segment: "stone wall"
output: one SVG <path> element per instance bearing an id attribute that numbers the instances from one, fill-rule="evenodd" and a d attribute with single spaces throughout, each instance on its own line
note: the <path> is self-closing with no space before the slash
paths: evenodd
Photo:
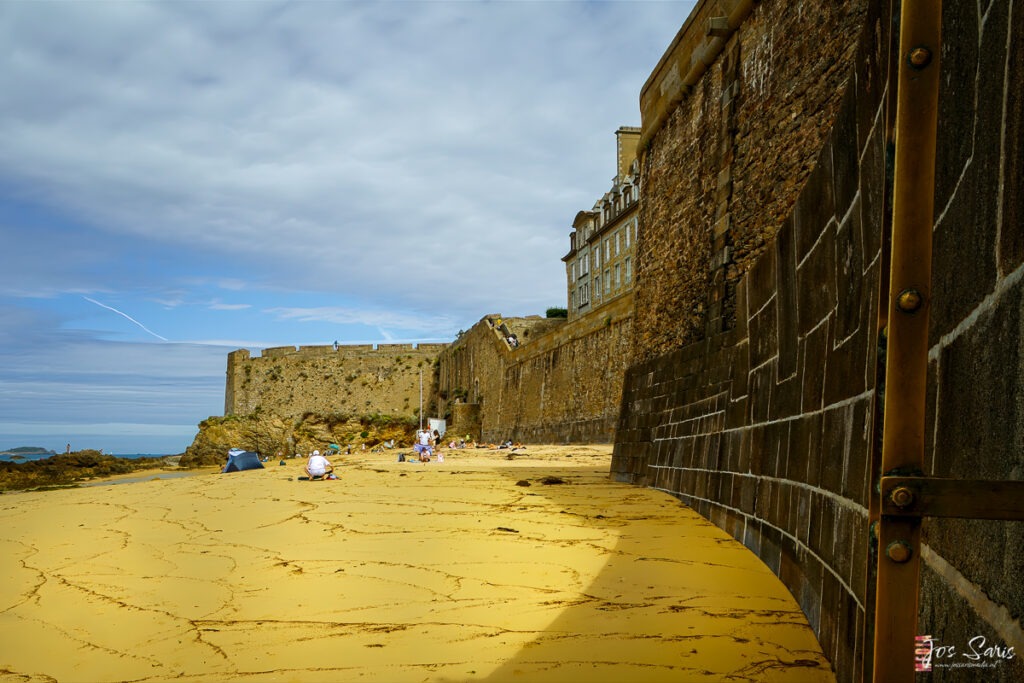
<path id="1" fill-rule="evenodd" d="M 244 349 L 235 351 L 228 355 L 224 414 L 248 414 L 258 410 L 283 417 L 299 417 L 307 413 L 326 415 L 360 415 L 378 413 L 403 417 L 417 417 L 419 412 L 421 370 L 425 401 L 435 394 L 435 362 L 445 344 L 389 345 L 366 345 L 280 347 L 264 349 L 259 357 Z M 426 403 L 423 412 L 429 412 Z"/>
<path id="2" fill-rule="evenodd" d="M 618 417 L 623 374 L 627 365 L 632 322 L 632 297 L 627 295 L 569 324 L 562 322 L 556 327 L 538 327 L 529 335 L 517 334 L 522 343 L 518 348 L 511 349 L 494 325 L 497 316 L 485 317 L 441 354 L 439 361 L 438 384 L 441 415 L 448 411 L 456 400 L 479 405 L 480 434 L 483 440 L 495 442 L 509 438 L 530 443 L 611 442 Z M 504 321 L 512 329 L 520 329 L 523 318 Z"/>
<path id="3" fill-rule="evenodd" d="M 1024 336 L 1020 325 L 1024 311 L 1024 98 L 1024 34 L 1021 30 L 1022 3 L 988 2 L 979 4 L 944 2 L 943 7 L 943 42 L 937 155 L 933 271 L 929 366 L 929 404 L 925 471 L 930 475 L 955 478 L 1024 479 Z M 934 680 L 1024 681 L 1024 522 L 926 519 L 924 533 L 920 627 L 944 643 L 965 651 L 971 638 L 984 636 L 988 645 L 1015 645 L 1016 658 L 990 669 L 936 670 Z"/>
<path id="4" fill-rule="evenodd" d="M 873 607 L 869 569 L 875 562 L 867 521 L 871 490 L 878 477 L 879 391 L 885 352 L 879 328 L 880 293 L 886 280 L 888 85 L 886 74 L 892 21 L 872 2 L 860 33 L 823 19 L 838 3 L 764 2 L 756 4 L 734 38 L 740 46 L 739 110 L 750 109 L 748 125 L 767 138 L 750 147 L 751 160 L 734 169 L 727 199 L 738 276 L 730 291 L 710 254 L 717 222 L 705 198 L 724 199 L 703 160 L 723 130 L 717 83 L 725 66 L 719 60 L 649 141 L 641 254 L 672 254 L 642 266 L 636 293 L 638 363 L 627 371 L 612 467 L 613 477 L 670 491 L 744 543 L 781 577 L 803 609 L 842 681 L 861 680 Z M 926 473 L 938 476 L 1024 479 L 1024 344 L 1019 323 L 1024 310 L 1021 152 L 1024 115 L 1024 54 L 1011 3 L 944 3 L 938 156 Z M 935 669 L 935 680 L 1023 680 L 1024 522 L 931 519 L 925 523 L 919 629 L 963 653 L 977 636 L 1018 654 L 987 669 Z M 759 95 L 751 54 L 766 54 L 800 72 L 791 79 L 798 115 L 818 120 L 789 127 L 781 91 L 775 99 Z M 792 11 L 810 19 L 811 40 L 785 30 Z M 814 90 L 824 82 L 847 83 L 841 103 Z M 723 311 L 721 326 L 712 320 L 717 302 L 732 300 L 733 322 Z M 853 58 L 834 32 L 863 38 Z M 775 35 L 775 43 L 754 49 L 763 39 L 744 33 Z M 828 53 L 841 68 L 819 60 L 815 51 Z M 785 206 L 794 178 L 800 193 Z"/>
<path id="5" fill-rule="evenodd" d="M 849 75 L 847 69 L 863 23 L 866 0 L 838 2 L 827 0 L 766 1 L 754 4 L 736 31 L 724 37 L 721 30 L 708 37 L 709 21 L 750 2 L 700 1 L 640 95 L 643 114 L 641 232 L 637 246 L 635 355 L 646 359 L 735 324 L 735 284 L 774 236 L 803 186 L 830 129 Z M 688 75 L 714 48 L 721 53 L 692 86 L 685 85 Z"/>

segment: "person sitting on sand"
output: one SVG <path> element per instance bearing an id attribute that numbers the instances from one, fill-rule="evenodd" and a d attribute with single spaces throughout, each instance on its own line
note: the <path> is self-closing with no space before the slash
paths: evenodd
<path id="1" fill-rule="evenodd" d="M 304 469 L 310 480 L 322 478 L 333 472 L 333 466 L 327 458 L 321 455 L 318 450 L 314 450 L 307 462 Z"/>

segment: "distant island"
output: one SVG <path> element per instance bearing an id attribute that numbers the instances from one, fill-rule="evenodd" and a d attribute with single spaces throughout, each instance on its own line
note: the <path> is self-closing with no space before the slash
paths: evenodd
<path id="1" fill-rule="evenodd" d="M 0 456 L 21 456 L 25 457 L 43 455 L 56 455 L 55 451 L 39 447 L 18 447 L 8 450 L 0 451 Z"/>

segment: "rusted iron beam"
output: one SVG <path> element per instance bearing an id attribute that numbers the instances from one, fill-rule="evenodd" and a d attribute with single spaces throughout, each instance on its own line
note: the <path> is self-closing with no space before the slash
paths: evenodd
<path id="1" fill-rule="evenodd" d="M 887 475 L 922 471 L 924 460 L 928 333 L 931 286 L 931 263 L 936 139 L 941 43 L 941 0 L 903 0 L 900 12 L 900 34 L 896 100 L 892 235 L 887 324 L 888 328 L 882 446 L 882 472 Z M 881 516 L 878 527 L 879 544 L 873 656 L 873 680 L 897 683 L 914 681 L 914 650 L 917 621 L 920 566 L 920 518 Z"/>
<path id="2" fill-rule="evenodd" d="M 882 514 L 887 516 L 916 517 L 969 518 L 995 520 L 1024 520 L 1024 481 L 963 480 L 926 477 L 884 477 L 881 481 Z"/>

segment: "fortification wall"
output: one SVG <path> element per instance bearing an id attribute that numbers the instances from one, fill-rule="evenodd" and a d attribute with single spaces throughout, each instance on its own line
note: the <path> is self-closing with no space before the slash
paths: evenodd
<path id="1" fill-rule="evenodd" d="M 445 344 L 402 345 L 398 344 L 382 345 L 375 347 L 370 345 L 279 347 L 265 349 L 255 358 L 245 349 L 234 351 L 228 356 L 224 414 L 248 414 L 258 410 L 284 417 L 298 417 L 307 413 L 326 415 L 379 413 L 404 417 L 417 417 L 419 411 L 421 370 L 425 402 L 436 392 L 435 362 Z"/>
<path id="2" fill-rule="evenodd" d="M 833 16 L 840 3 L 762 1 L 752 11 L 693 90 L 648 138 L 636 313 L 638 364 L 628 369 L 612 465 L 613 477 L 670 491 L 741 541 L 775 571 L 794 594 L 842 681 L 861 680 L 873 607 L 871 570 L 878 558 L 868 528 L 868 505 L 878 477 L 879 389 L 885 357 L 878 312 L 886 278 L 887 186 L 887 71 L 893 21 L 873 2 L 864 18 Z M 1021 188 L 1024 109 L 1024 50 L 1005 3 L 989 3 L 983 16 L 966 3 L 944 3 L 929 362 L 926 474 L 1020 480 L 1024 474 L 1024 403 L 1002 398 L 1024 396 L 1024 359 L 1020 321 L 1024 306 L 1024 248 Z M 1022 652 L 1024 523 L 968 520 L 927 520 L 923 532 L 919 629 L 963 653 L 973 637 Z M 734 252 L 737 277 L 731 292 L 710 253 L 720 223 L 701 198 L 719 188 L 705 159 L 724 142 L 738 152 L 742 143 L 722 139 L 721 77 L 732 45 L 740 46 L 739 80 L 736 124 L 765 136 L 747 152 L 762 159 L 733 166 L 731 187 L 715 199 L 724 203 L 735 245 L 748 244 L 747 256 Z M 983 671 L 986 681 L 1024 680 L 1020 655 Z M 788 103 L 828 125 L 786 128 L 791 116 Z M 935 669 L 935 680 L 976 680 L 976 670 Z M 723 304 L 720 325 L 713 321 L 716 303 L 732 299 L 733 321 Z M 860 34 L 862 42 L 851 60 L 845 40 Z M 777 69 L 794 69 L 792 78 L 761 78 Z M 681 272 L 668 256 L 646 264 L 647 256 L 677 253 Z M 843 73 L 819 62 L 818 52 L 836 60 Z M 802 190 L 787 202 L 792 180 Z M 672 327 L 676 308 L 687 318 Z M 865 31 L 847 30 L 856 18 Z M 685 178 L 692 158 L 694 179 Z M 833 83 L 849 84 L 832 94 Z M 798 32 L 796 19 L 810 24 Z"/>
<path id="3" fill-rule="evenodd" d="M 537 328 L 516 349 L 511 348 L 494 325 L 499 316 L 486 316 L 445 351 L 439 359 L 438 385 L 442 414 L 456 400 L 480 404 L 480 429 L 483 440 L 496 442 L 507 438 L 525 442 L 611 442 L 618 416 L 623 373 L 627 364 L 632 321 L 632 297 L 623 297 L 612 304 L 568 324 L 563 321 Z M 519 329 L 521 318 L 505 322 L 513 329 Z"/>
<path id="4" fill-rule="evenodd" d="M 766 1 L 757 3 L 700 1 L 640 94 L 643 122 L 641 143 L 643 188 L 637 249 L 635 355 L 638 360 L 650 358 L 735 324 L 735 285 L 779 229 L 803 187 L 832 124 L 849 74 L 847 70 L 864 22 L 865 0 L 834 2 L 827 0 Z M 727 20 L 711 33 L 708 24 L 716 17 Z"/>

